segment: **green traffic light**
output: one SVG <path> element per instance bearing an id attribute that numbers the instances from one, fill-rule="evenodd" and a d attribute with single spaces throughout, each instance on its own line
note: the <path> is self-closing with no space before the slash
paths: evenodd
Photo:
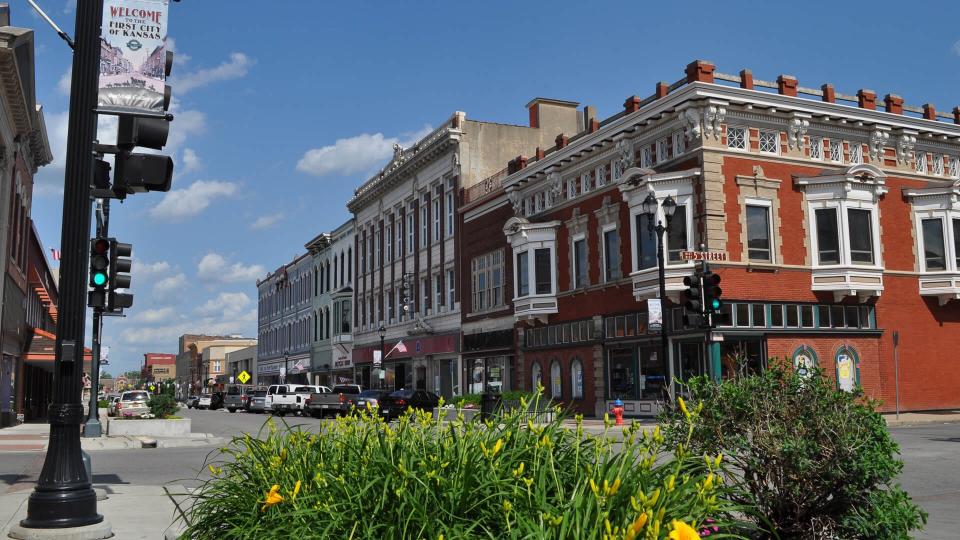
<path id="1" fill-rule="evenodd" d="M 98 286 L 101 286 L 107 283 L 107 278 L 106 274 L 98 272 L 93 275 L 93 283 Z"/>
<path id="2" fill-rule="evenodd" d="M 714 310 L 719 310 L 722 304 L 722 302 L 718 299 L 712 299 L 711 304 L 711 308 Z"/>

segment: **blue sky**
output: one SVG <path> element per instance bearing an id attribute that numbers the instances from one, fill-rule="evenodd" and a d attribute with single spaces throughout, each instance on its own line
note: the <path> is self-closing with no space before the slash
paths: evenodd
<path id="1" fill-rule="evenodd" d="M 144 352 L 175 352 L 178 335 L 188 330 L 256 335 L 256 278 L 292 259 L 315 234 L 333 229 L 349 217 L 345 205 L 354 188 L 390 158 L 392 143 L 410 141 L 460 109 L 473 119 L 522 124 L 527 120 L 524 105 L 535 95 L 595 105 L 602 118 L 619 111 L 626 96 L 652 94 L 656 81 L 676 82 L 688 61 L 699 58 L 714 61 L 719 71 L 733 73 L 749 67 L 758 79 L 775 80 L 780 73 L 795 75 L 804 87 L 832 82 L 839 92 L 854 94 L 860 87 L 902 95 L 908 104 L 934 103 L 941 112 L 960 104 L 960 28 L 960 3 L 947 0 L 910 5 L 899 1 L 844 5 L 833 2 L 690 1 L 681 3 L 623 2 L 346 2 L 187 0 L 171 5 L 169 27 L 177 54 L 173 83 L 176 113 L 170 147 L 177 163 L 173 192 L 138 194 L 113 207 L 111 234 L 134 245 L 133 306 L 125 319 L 108 319 L 104 342 L 111 347 L 111 372 L 138 368 Z M 56 160 L 39 173 L 32 215 L 46 246 L 59 246 L 70 51 L 22 2 L 14 2 L 13 23 L 37 29 L 37 98 L 43 103 Z M 72 35 L 75 1 L 39 0 L 40 4 Z M 110 138 L 110 126 L 104 122 L 101 138 Z"/>

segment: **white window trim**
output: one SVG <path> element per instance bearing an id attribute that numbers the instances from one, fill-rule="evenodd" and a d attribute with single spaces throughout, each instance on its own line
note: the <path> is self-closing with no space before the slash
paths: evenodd
<path id="1" fill-rule="evenodd" d="M 849 152 L 849 160 L 850 164 L 861 164 L 864 162 L 863 155 L 863 145 L 859 142 L 854 141 L 848 142 Z"/>
<path id="2" fill-rule="evenodd" d="M 953 242 L 952 217 L 960 218 L 960 213 L 955 213 L 945 210 L 935 211 L 914 211 L 915 230 L 917 231 L 919 266 L 921 272 L 933 274 L 946 273 L 954 273 L 958 271 L 956 267 L 956 257 Z M 945 270 L 930 270 L 926 268 L 925 243 L 922 226 L 922 221 L 936 219 L 941 221 L 944 242 Z"/>
<path id="3" fill-rule="evenodd" d="M 415 238 L 416 232 L 415 221 L 415 207 L 411 206 L 411 207 L 407 214 L 407 254 L 409 255 L 414 253 Z"/>
<path id="4" fill-rule="evenodd" d="M 927 155 L 925 151 L 917 151 L 915 154 L 915 172 L 922 174 L 928 174 L 929 171 L 927 161 Z"/>
<path id="5" fill-rule="evenodd" d="M 441 202 L 439 197 L 434 197 L 433 204 L 433 211 L 434 215 L 433 226 L 434 224 L 433 231 L 434 235 L 433 240 L 436 243 L 441 241 L 442 225 L 442 218 L 440 210 L 441 206 Z"/>
<path id="6" fill-rule="evenodd" d="M 428 204 L 422 203 L 420 210 L 421 231 L 420 232 L 420 248 L 424 249 L 428 247 L 429 223 L 428 214 L 429 216 L 429 208 Z"/>
<path id="7" fill-rule="evenodd" d="M 672 134 L 673 153 L 673 157 L 676 157 L 685 153 L 685 139 L 683 131 L 677 131 Z"/>
<path id="8" fill-rule="evenodd" d="M 447 295 L 448 305 L 450 310 L 456 309 L 455 308 L 456 303 L 455 298 L 455 274 L 453 269 L 446 269 L 447 285 Z"/>
<path id="9" fill-rule="evenodd" d="M 775 155 L 780 155 L 780 132 L 776 130 L 760 129 L 758 135 L 758 152 Z M 765 136 L 773 136 L 773 150 L 763 150 L 763 140 Z"/>
<path id="10" fill-rule="evenodd" d="M 749 152 L 750 146 L 750 139 L 749 141 L 750 132 L 748 127 L 739 125 L 728 125 L 726 134 L 727 138 L 727 143 L 726 147 L 728 150 L 742 152 Z M 743 148 L 732 146 L 730 145 L 731 139 L 730 134 L 732 130 L 743 130 L 744 136 L 743 135 L 744 146 Z"/>
<path id="11" fill-rule="evenodd" d="M 686 206 L 685 218 L 687 235 L 687 243 L 686 250 L 692 250 L 693 214 L 692 183 L 679 189 L 657 191 L 656 196 L 660 204 L 669 195 L 673 197 L 678 206 Z M 637 241 L 640 234 L 649 234 L 649 231 L 637 231 L 637 217 L 643 213 L 641 205 L 631 206 L 630 212 L 631 250 L 631 263 L 632 273 L 643 272 L 658 272 L 657 265 L 650 268 L 640 269 L 637 254 Z M 669 261 L 668 244 L 668 233 L 664 233 L 661 248 L 663 252 L 665 268 L 679 268 L 693 265 L 691 261 L 683 262 L 673 262 Z M 654 222 L 666 223 L 662 208 L 658 203 L 658 210 Z M 687 193 L 681 196 L 680 192 Z"/>
<path id="12" fill-rule="evenodd" d="M 746 206 L 752 206 L 765 207 L 767 210 L 767 218 L 769 246 L 770 257 L 769 261 L 752 260 L 749 256 L 749 226 L 745 219 L 745 226 L 747 234 L 746 254 L 746 261 L 753 262 L 775 264 L 777 260 L 775 246 L 773 215 L 773 207 L 771 199 L 751 198 L 747 197 L 744 203 L 744 217 L 746 217 Z"/>
<path id="13" fill-rule="evenodd" d="M 657 163 L 661 163 L 666 161 L 670 159 L 668 144 L 668 140 L 667 136 L 657 140 L 656 143 Z"/>
<path id="14" fill-rule="evenodd" d="M 808 202 L 808 214 L 811 221 L 809 229 L 810 231 L 811 259 L 814 268 L 833 268 L 854 267 L 858 268 L 882 270 L 883 266 L 881 256 L 879 228 L 878 207 L 877 203 L 859 200 L 845 200 L 832 199 L 828 200 L 816 200 Z M 851 261 L 848 210 L 855 209 L 869 210 L 871 214 L 871 225 L 872 247 L 874 264 L 855 263 Z M 838 224 L 840 264 L 820 264 L 816 222 L 816 209 L 834 208 L 837 213 Z"/>
<path id="15" fill-rule="evenodd" d="M 617 223 L 610 223 L 603 226 L 601 230 L 600 241 L 600 250 L 599 250 L 601 258 L 600 263 L 601 272 L 600 281 L 602 283 L 611 283 L 623 278 L 623 274 L 618 278 L 612 280 L 608 279 L 608 275 L 606 247 L 606 234 L 611 231 L 616 230 L 618 231 L 618 239 L 620 243 L 624 242 Z M 621 259 L 620 262 L 621 271 L 623 266 L 623 261 Z"/>
<path id="16" fill-rule="evenodd" d="M 596 180 L 596 185 L 597 189 L 604 187 L 606 184 L 606 165 L 600 165 L 595 168 Z"/>
<path id="17" fill-rule="evenodd" d="M 944 173 L 944 158 L 942 154 L 935 154 L 933 157 L 933 163 L 932 170 L 933 174 L 942 176 Z"/>
<path id="18" fill-rule="evenodd" d="M 641 167 L 648 168 L 652 167 L 654 165 L 653 158 L 653 154 L 649 146 L 644 146 L 641 150 L 641 155 L 640 153 L 641 161 Z"/>
<path id="19" fill-rule="evenodd" d="M 814 160 L 822 161 L 824 159 L 823 142 L 823 137 L 810 137 L 809 141 L 810 149 L 810 158 Z M 814 147 L 818 148 L 819 154 L 815 156 L 813 150 Z"/>
<path id="20" fill-rule="evenodd" d="M 844 159 L 843 154 L 843 141 L 838 139 L 830 139 L 829 144 L 829 149 L 830 155 L 829 160 L 834 163 L 843 163 Z M 835 145 L 838 145 L 839 151 L 837 154 L 838 159 L 834 159 L 834 152 L 833 152 Z"/>
<path id="21" fill-rule="evenodd" d="M 953 178 L 960 179 L 960 157 L 952 156 L 950 159 L 950 164 L 949 175 Z"/>
<path id="22" fill-rule="evenodd" d="M 454 203 L 454 195 L 452 191 L 448 191 L 446 194 L 446 200 L 447 206 L 446 210 L 447 216 L 447 236 L 452 237 L 454 233 L 455 212 Z"/>
<path id="23" fill-rule="evenodd" d="M 590 178 L 591 174 L 589 170 L 583 172 L 579 175 L 580 179 L 580 192 L 583 194 L 589 193 L 591 191 L 590 182 Z"/>

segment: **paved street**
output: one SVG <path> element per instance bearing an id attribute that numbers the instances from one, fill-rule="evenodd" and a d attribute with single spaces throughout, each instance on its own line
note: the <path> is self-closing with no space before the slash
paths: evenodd
<path id="1" fill-rule="evenodd" d="M 917 537 L 943 540 L 957 538 L 960 527 L 960 515 L 956 512 L 960 505 L 960 423 L 893 428 L 891 432 L 900 445 L 905 466 L 900 482 L 916 502 L 930 514 L 927 529 L 924 534 Z"/>

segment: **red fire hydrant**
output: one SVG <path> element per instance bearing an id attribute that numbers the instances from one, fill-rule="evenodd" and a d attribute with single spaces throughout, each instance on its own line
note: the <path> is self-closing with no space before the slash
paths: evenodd
<path id="1" fill-rule="evenodd" d="M 615 417 L 615 425 L 619 426 L 623 426 L 623 416 L 624 408 L 622 400 L 616 399 L 613 404 L 611 411 Z"/>

